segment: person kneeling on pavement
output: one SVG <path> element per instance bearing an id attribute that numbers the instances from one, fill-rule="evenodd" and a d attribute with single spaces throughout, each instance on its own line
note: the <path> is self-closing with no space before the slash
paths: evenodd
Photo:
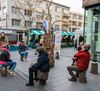
<path id="1" fill-rule="evenodd" d="M 28 54 L 27 47 L 26 43 L 23 41 L 22 41 L 19 46 L 19 50 L 20 58 L 21 61 L 27 61 Z"/>
<path id="2" fill-rule="evenodd" d="M 75 60 L 76 62 L 76 64 L 71 66 L 68 66 L 67 69 L 72 78 L 68 79 L 70 81 L 77 81 L 77 79 L 79 72 L 82 72 L 87 71 L 89 65 L 90 59 L 90 52 L 89 54 L 90 45 L 84 44 L 86 45 L 83 45 L 81 50 L 75 55 L 74 56 L 72 60 Z M 75 71 L 76 73 L 76 75 L 72 72 Z"/>
<path id="3" fill-rule="evenodd" d="M 40 70 L 42 72 L 49 72 L 50 68 L 49 63 L 49 58 L 47 53 L 45 49 L 43 48 L 39 48 L 37 49 L 39 56 L 37 60 L 37 63 L 36 63 L 30 66 L 32 67 L 29 67 L 29 82 L 25 85 L 28 86 L 33 86 L 34 84 L 34 80 L 38 80 L 37 75 L 37 71 Z M 33 79 L 33 73 L 34 71 L 34 76 L 35 76 Z"/>

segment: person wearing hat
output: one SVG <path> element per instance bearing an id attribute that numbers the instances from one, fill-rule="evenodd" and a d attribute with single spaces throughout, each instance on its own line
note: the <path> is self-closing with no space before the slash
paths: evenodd
<path id="1" fill-rule="evenodd" d="M 33 64 L 29 67 L 29 82 L 25 85 L 28 86 L 33 86 L 34 85 L 34 81 L 32 80 L 37 80 L 38 80 L 37 75 L 37 71 L 40 70 L 42 72 L 49 72 L 50 68 L 49 63 L 49 58 L 47 53 L 45 49 L 41 47 L 42 48 L 39 48 L 37 49 L 39 56 L 37 60 L 37 63 Z M 34 79 L 33 78 L 33 73 L 34 71 L 34 77 L 35 75 Z"/>
<path id="2" fill-rule="evenodd" d="M 75 55 L 74 56 L 72 59 L 72 60 L 76 60 L 76 65 L 68 66 L 67 69 L 69 73 L 71 76 L 71 78 L 67 80 L 72 81 L 77 81 L 78 73 L 80 72 L 87 71 L 89 65 L 90 59 L 90 52 L 89 54 L 90 45 L 86 44 L 85 43 L 82 47 L 82 49 Z M 77 74 L 76 76 L 73 72 L 74 70 Z"/>

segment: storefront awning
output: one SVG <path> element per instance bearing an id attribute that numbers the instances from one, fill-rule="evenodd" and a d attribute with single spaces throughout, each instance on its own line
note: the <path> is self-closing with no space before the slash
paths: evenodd
<path id="1" fill-rule="evenodd" d="M 44 35 L 46 33 L 42 30 L 30 30 L 32 31 L 28 34 L 33 35 L 33 34 L 36 35 Z M 74 36 L 76 34 L 73 32 L 68 32 L 62 31 L 62 36 Z"/>
<path id="2" fill-rule="evenodd" d="M 73 32 L 66 32 L 71 36 L 75 36 L 75 33 Z"/>
<path id="3" fill-rule="evenodd" d="M 63 31 L 62 32 L 62 36 L 69 36 L 69 34 L 67 32 Z"/>
<path id="4" fill-rule="evenodd" d="M 31 36 L 32 34 L 37 35 L 44 35 L 45 33 L 45 32 L 41 30 L 37 31 L 39 30 L 31 30 Z"/>
<path id="5" fill-rule="evenodd" d="M 62 31 L 62 36 L 74 36 L 76 34 L 73 32 L 68 32 Z"/>

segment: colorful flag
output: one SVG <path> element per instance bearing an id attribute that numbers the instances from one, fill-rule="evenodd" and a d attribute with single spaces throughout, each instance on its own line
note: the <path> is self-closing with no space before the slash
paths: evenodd
<path id="1" fill-rule="evenodd" d="M 49 24 L 48 20 L 44 20 L 43 23 L 43 25 L 47 33 L 48 33 L 49 27 L 49 26 L 48 22 Z"/>

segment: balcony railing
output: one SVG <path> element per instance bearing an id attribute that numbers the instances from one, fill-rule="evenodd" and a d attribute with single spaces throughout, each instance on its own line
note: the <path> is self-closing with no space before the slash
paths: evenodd
<path id="1" fill-rule="evenodd" d="M 70 17 L 69 13 L 67 14 L 68 13 L 63 13 L 62 16 L 66 18 L 69 18 Z"/>

